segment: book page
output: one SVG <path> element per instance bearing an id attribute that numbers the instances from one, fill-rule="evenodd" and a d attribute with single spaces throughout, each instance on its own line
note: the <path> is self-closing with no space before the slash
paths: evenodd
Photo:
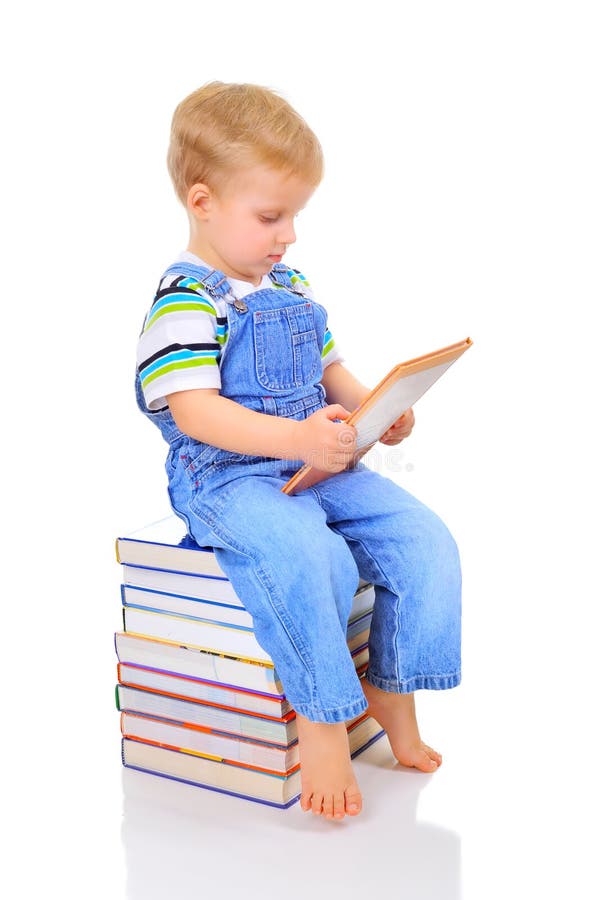
<path id="1" fill-rule="evenodd" d="M 425 355 L 395 366 L 347 419 L 347 423 L 355 426 L 357 434 L 357 448 L 352 462 L 346 469 L 355 464 L 383 435 L 432 385 L 472 343 L 470 337 L 462 341 Z M 288 480 L 281 490 L 285 493 L 291 494 L 312 486 L 329 477 L 331 473 L 317 469 L 306 463 Z"/>
<path id="2" fill-rule="evenodd" d="M 377 403 L 356 418 L 355 427 L 357 431 L 357 449 L 359 450 L 377 441 L 398 418 L 413 405 L 448 368 L 454 360 L 408 375 L 395 381 L 388 390 L 383 393 Z"/>

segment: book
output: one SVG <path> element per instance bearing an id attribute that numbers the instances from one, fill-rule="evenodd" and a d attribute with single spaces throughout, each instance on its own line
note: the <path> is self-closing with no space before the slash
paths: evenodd
<path id="1" fill-rule="evenodd" d="M 163 639 L 214 652 L 223 652 L 236 657 L 261 662 L 272 662 L 270 657 L 258 642 L 252 629 L 182 616 L 133 607 L 123 607 L 123 620 L 125 632 Z M 350 650 L 358 646 L 367 639 L 373 612 L 367 612 L 348 622 L 347 641 Z"/>
<path id="2" fill-rule="evenodd" d="M 122 584 L 121 588 L 122 602 L 123 606 L 159 611 L 212 621 L 221 624 L 228 624 L 248 628 L 254 627 L 252 617 L 245 608 L 192 597 L 126 584 Z M 375 598 L 374 585 L 365 585 L 354 594 L 350 615 L 350 619 L 373 609 Z"/>
<path id="3" fill-rule="evenodd" d="M 175 750 L 215 759 L 225 763 L 234 763 L 264 770 L 277 774 L 287 775 L 299 767 L 299 752 L 297 740 L 286 746 L 279 746 L 235 735 L 223 734 L 215 730 L 186 723 L 171 722 L 160 718 L 125 712 L 121 712 L 121 732 L 123 737 L 142 741 Z"/>
<path id="4" fill-rule="evenodd" d="M 174 595 L 194 598 L 206 601 L 244 608 L 243 603 L 236 593 L 230 581 L 225 578 L 167 570 L 145 566 L 138 566 L 122 563 L 122 582 L 124 587 L 134 587 L 157 591 Z M 358 591 L 371 585 L 363 579 L 359 579 Z"/>
<path id="5" fill-rule="evenodd" d="M 354 467 L 359 460 L 384 434 L 448 369 L 472 344 L 471 338 L 462 341 L 425 355 L 398 364 L 384 377 L 345 421 L 356 428 L 357 436 L 356 453 L 346 468 Z M 305 463 L 282 488 L 283 493 L 292 494 L 310 487 L 334 474 L 321 470 Z"/>
<path id="6" fill-rule="evenodd" d="M 236 687 L 241 686 L 247 690 L 261 692 L 268 695 L 283 696 L 283 689 L 273 664 L 242 659 L 231 655 L 203 650 L 177 642 L 135 634 L 116 632 L 115 637 L 115 648 L 119 661 L 203 680 L 207 682 L 220 684 Z"/>
<path id="7" fill-rule="evenodd" d="M 291 705 L 284 696 L 269 695 L 222 684 L 217 684 L 197 679 L 124 663 L 117 663 L 117 677 L 120 684 L 185 700 L 196 701 L 232 710 L 239 710 L 271 718 L 280 718 L 291 711 Z"/>
<path id="8" fill-rule="evenodd" d="M 205 600 L 243 606 L 225 573 L 218 563 L 213 547 L 200 547 L 188 533 L 182 520 L 173 514 L 148 525 L 116 540 L 116 559 L 123 567 L 123 582 L 127 584 Z M 358 588 L 365 587 L 369 583 L 360 578 Z"/>
<path id="9" fill-rule="evenodd" d="M 286 746 L 279 746 L 235 735 L 223 734 L 211 729 L 187 723 L 179 723 L 123 711 L 121 715 L 121 732 L 124 737 L 191 754 L 213 758 L 225 763 L 233 763 L 255 769 L 261 769 L 276 774 L 289 775 L 300 767 L 299 744 L 296 739 Z M 364 713 L 347 723 L 350 751 L 355 738 L 354 731 L 368 716 Z"/>
<path id="10" fill-rule="evenodd" d="M 151 610 L 139 609 L 132 607 L 123 607 L 123 624 L 125 632 L 170 640 L 213 652 L 222 652 L 252 661 L 267 662 L 271 661 L 269 656 L 258 643 L 251 629 L 229 626 Z"/>
<path id="11" fill-rule="evenodd" d="M 189 699 L 200 699 L 206 702 L 215 702 L 241 708 L 252 709 L 252 696 L 245 697 L 243 693 L 283 701 L 285 697 L 282 684 L 272 663 L 250 661 L 221 653 L 211 652 L 170 641 L 117 631 L 114 638 L 116 654 L 119 662 L 153 673 L 157 676 L 164 675 L 195 683 Z M 368 647 L 365 643 L 352 650 L 352 658 L 357 669 L 368 663 Z M 239 692 L 238 703 L 233 703 L 225 699 L 220 690 Z M 189 687 L 171 692 L 185 696 Z"/>
<path id="12" fill-rule="evenodd" d="M 272 662 L 271 658 L 258 642 L 252 629 L 239 626 L 225 625 L 216 622 L 133 607 L 123 607 L 123 620 L 125 632 L 160 638 L 210 651 L 223 652 L 237 657 L 260 662 Z M 347 642 L 350 650 L 358 646 L 367 639 L 373 614 L 370 610 L 349 621 L 347 631 Z"/>
<path id="13" fill-rule="evenodd" d="M 138 566 L 145 566 L 177 572 L 218 577 L 226 579 L 226 575 L 218 563 L 213 548 L 200 547 L 187 532 L 184 522 L 175 515 L 171 515 L 148 525 L 126 536 L 117 538 L 116 543 L 117 562 Z"/>
<path id="14" fill-rule="evenodd" d="M 244 608 L 242 603 L 229 580 L 221 577 L 212 577 L 204 575 L 166 570 L 144 566 L 135 566 L 122 563 L 122 581 L 124 585 L 152 590 L 214 602 Z"/>
<path id="15" fill-rule="evenodd" d="M 280 718 L 274 719 L 258 716 L 238 710 L 230 710 L 194 701 L 188 701 L 117 684 L 115 698 L 119 711 L 129 712 L 212 729 L 225 734 L 243 737 L 280 746 L 287 746 L 298 738 L 295 712 L 291 711 Z"/>
<path id="16" fill-rule="evenodd" d="M 216 760 L 128 738 L 122 738 L 122 760 L 125 767 L 167 778 L 280 808 L 287 808 L 299 799 L 301 789 L 300 770 L 287 775 L 272 773 L 222 760 Z M 349 733 L 350 751 L 353 758 L 364 751 L 383 735 L 383 731 L 375 720 L 367 716 Z"/>
<path id="17" fill-rule="evenodd" d="M 293 709 L 284 695 L 277 696 L 269 695 L 237 686 L 231 686 L 220 683 L 213 683 L 137 666 L 118 663 L 117 668 L 118 684 L 172 697 L 177 699 L 195 701 L 211 706 L 234 711 L 239 711 L 266 718 L 279 720 Z M 353 652 L 352 658 L 359 678 L 366 672 L 368 660 L 368 645 L 364 645 Z"/>

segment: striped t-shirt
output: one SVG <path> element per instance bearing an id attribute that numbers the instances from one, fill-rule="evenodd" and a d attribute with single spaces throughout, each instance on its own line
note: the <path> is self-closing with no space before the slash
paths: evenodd
<path id="1" fill-rule="evenodd" d="M 225 299 L 210 296 L 192 277 L 171 274 L 162 278 L 139 339 L 137 353 L 137 365 L 146 404 L 153 413 L 167 407 L 167 395 L 178 391 L 201 388 L 221 388 L 219 364 L 227 343 L 228 327 Z M 276 287 L 266 274 L 258 287 L 246 282 L 227 278 L 235 296 L 241 298 L 261 289 Z M 322 354 L 323 367 L 341 359 L 327 324 Z M 186 250 L 177 260 L 207 266 L 201 259 Z M 302 285 L 309 292 L 309 285 L 302 274 L 293 270 Z"/>

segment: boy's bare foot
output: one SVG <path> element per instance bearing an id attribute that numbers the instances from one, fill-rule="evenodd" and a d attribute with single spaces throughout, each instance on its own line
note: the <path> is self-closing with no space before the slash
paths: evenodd
<path id="1" fill-rule="evenodd" d="M 331 724 L 327 723 L 313 722 L 298 714 L 297 720 L 301 769 L 302 790 L 300 805 L 304 811 L 311 811 L 317 815 L 322 814 L 327 818 L 342 819 L 345 814 L 355 817 L 362 809 L 362 799 L 351 764 L 346 724 L 342 723 Z"/>
<path id="2" fill-rule="evenodd" d="M 383 691 L 373 686 L 363 678 L 362 683 L 363 691 L 368 702 L 368 712 L 381 726 L 386 731 L 394 754 L 398 761 L 407 767 L 414 767 L 424 772 L 433 772 L 442 764 L 442 758 L 440 754 L 422 742 L 418 728 L 415 709 L 414 694 L 400 694 Z"/>

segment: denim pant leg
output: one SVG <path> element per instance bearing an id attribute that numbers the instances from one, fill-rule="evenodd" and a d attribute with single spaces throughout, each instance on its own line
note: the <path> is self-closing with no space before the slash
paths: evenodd
<path id="1" fill-rule="evenodd" d="M 327 526 L 325 513 L 313 496 L 289 497 L 280 491 L 287 478 L 254 474 L 234 478 L 213 488 L 206 485 L 194 494 L 183 512 L 194 538 L 202 545 L 214 546 L 217 559 L 252 617 L 257 640 L 273 661 L 289 701 L 297 712 L 314 721 L 341 722 L 362 714 L 367 705 L 347 644 L 347 621 L 359 579 L 356 564 L 344 539 Z"/>
<path id="2" fill-rule="evenodd" d="M 391 692 L 407 693 L 419 689 L 444 689 L 456 686 L 460 681 L 461 572 L 457 548 L 451 534 L 437 515 L 392 481 L 362 465 L 322 482 L 312 489 L 326 513 L 328 525 L 347 540 L 361 576 L 375 584 L 376 600 L 370 635 L 370 659 L 367 680 L 378 688 Z"/>

